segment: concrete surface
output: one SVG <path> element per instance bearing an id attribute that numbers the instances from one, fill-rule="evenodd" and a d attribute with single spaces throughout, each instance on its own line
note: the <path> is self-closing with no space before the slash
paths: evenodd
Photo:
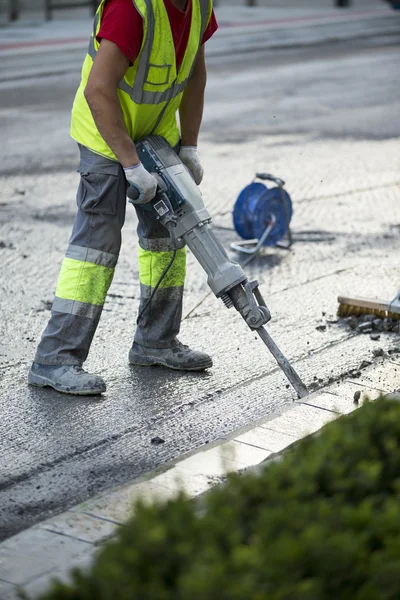
<path id="1" fill-rule="evenodd" d="M 400 353 L 393 361 L 380 359 L 376 364 L 370 366 L 354 385 L 346 381 L 329 387 L 322 393 L 317 392 L 287 409 L 282 414 L 261 420 L 249 429 L 231 435 L 229 440 L 199 451 L 174 464 L 167 465 L 161 472 L 152 474 L 142 481 L 115 488 L 13 537 L 0 544 L 0 589 L 3 593 L 2 600 L 17 600 L 16 585 L 21 585 L 32 599 L 45 591 L 54 577 L 68 582 L 70 568 L 77 567 L 83 570 L 89 567 L 95 555 L 97 547 L 114 534 L 134 512 L 134 504 L 139 499 L 145 502 L 166 501 L 184 490 L 188 498 L 194 498 L 220 484 L 227 474 L 242 471 L 259 465 L 287 448 L 300 439 L 318 431 L 327 423 L 362 406 L 366 399 L 373 400 L 382 392 L 369 382 L 373 379 L 385 391 L 389 391 L 397 384 L 400 371 Z M 360 397 L 357 405 L 354 401 L 354 391 L 359 391 Z"/>
<path id="2" fill-rule="evenodd" d="M 214 354 L 215 367 L 209 374 L 189 375 L 128 367 L 126 356 L 132 340 L 139 290 L 136 257 L 135 216 L 129 210 L 120 260 L 87 368 L 101 372 L 110 387 L 103 399 L 67 398 L 54 392 L 26 388 L 26 375 L 37 341 L 46 322 L 60 264 L 74 218 L 77 152 L 68 136 L 69 112 L 80 73 L 62 70 L 75 55 L 50 48 L 30 55 L 17 49 L 0 54 L 1 70 L 16 73 L 16 78 L 0 84 L 0 125 L 5 143 L 0 145 L 0 260 L 2 275 L 0 286 L 0 408 L 0 538 L 4 538 L 75 505 L 112 486 L 122 484 L 202 446 L 221 439 L 259 419 L 272 416 L 292 403 L 294 394 L 260 340 L 248 330 L 237 315 L 209 296 L 201 268 L 189 257 L 188 279 L 182 340 Z M 258 278 L 273 315 L 269 330 L 307 383 L 322 387 L 353 370 L 357 375 L 361 362 L 379 345 L 387 352 L 399 346 L 398 335 L 383 333 L 379 342 L 357 334 L 335 322 L 337 294 L 378 295 L 389 300 L 399 287 L 399 236 L 400 222 L 398 141 L 400 104 L 396 85 L 399 78 L 398 37 L 380 31 L 378 36 L 284 49 L 260 49 L 250 54 L 211 55 L 206 110 L 200 148 L 206 172 L 202 189 L 219 235 L 227 247 L 236 237 L 231 228 L 231 209 L 238 194 L 258 170 L 268 170 L 285 179 L 294 204 L 293 226 L 295 243 L 291 252 L 270 248 L 248 268 L 249 276 Z M 27 63 L 33 70 L 53 63 L 60 74 L 27 79 L 21 75 Z M 194 475 L 191 484 L 195 489 L 204 484 L 203 475 Z M 150 440 L 158 434 L 166 443 L 154 447 Z"/>

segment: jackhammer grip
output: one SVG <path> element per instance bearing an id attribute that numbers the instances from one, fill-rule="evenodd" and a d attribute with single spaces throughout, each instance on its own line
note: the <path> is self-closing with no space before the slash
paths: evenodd
<path id="1" fill-rule="evenodd" d="M 148 208 L 150 207 L 154 208 L 155 203 L 160 200 L 166 200 L 168 207 L 170 207 L 169 199 L 164 190 L 159 186 L 157 187 L 156 195 L 149 201 L 145 203 L 139 203 L 140 206 Z M 133 185 L 129 185 L 126 194 L 129 199 L 130 203 L 134 205 L 137 205 L 136 201 L 140 196 L 139 190 Z"/>
<path id="2" fill-rule="evenodd" d="M 133 205 L 134 203 L 135 205 L 135 200 L 137 200 L 140 196 L 139 190 L 135 187 L 133 185 L 129 185 L 127 189 L 127 196 Z"/>

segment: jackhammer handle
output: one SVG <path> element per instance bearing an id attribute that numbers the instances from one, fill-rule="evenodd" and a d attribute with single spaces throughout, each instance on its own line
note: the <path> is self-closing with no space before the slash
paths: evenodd
<path id="1" fill-rule="evenodd" d="M 133 204 L 135 204 L 135 200 L 136 200 L 139 198 L 140 194 L 138 189 L 132 185 L 128 185 L 127 192 L 126 191 L 127 196 L 132 203 Z"/>
<path id="2" fill-rule="evenodd" d="M 163 190 L 158 186 L 157 189 L 156 194 L 153 199 L 148 202 L 144 203 L 139 203 L 135 202 L 140 196 L 139 190 L 134 186 L 129 184 L 127 190 L 126 194 L 129 199 L 132 205 L 150 206 L 156 201 L 161 198 L 159 197 L 164 194 Z"/>
<path id="3" fill-rule="evenodd" d="M 150 205 L 155 201 L 161 197 L 159 196 L 168 191 L 163 180 L 156 172 L 152 172 L 153 177 L 157 180 L 157 188 L 156 193 L 153 199 L 146 203 L 141 203 L 139 204 Z M 128 185 L 127 192 L 127 196 L 132 204 L 136 204 L 136 200 L 140 197 L 140 193 L 138 189 L 133 185 Z"/>

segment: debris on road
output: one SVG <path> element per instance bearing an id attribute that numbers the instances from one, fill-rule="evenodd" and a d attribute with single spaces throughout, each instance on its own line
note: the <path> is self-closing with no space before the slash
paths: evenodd
<path id="1" fill-rule="evenodd" d="M 155 437 L 151 439 L 151 444 L 156 445 L 161 445 L 165 443 L 165 440 L 161 438 L 158 436 Z"/>
<path id="2" fill-rule="evenodd" d="M 368 314 L 357 317 L 353 315 L 345 318 L 339 318 L 338 323 L 340 324 L 344 324 L 354 331 L 365 334 L 371 334 L 371 339 L 375 341 L 379 340 L 380 336 L 373 333 L 374 332 L 383 333 L 381 332 L 400 333 L 400 323 L 398 320 L 387 317 L 383 318 L 376 318 L 376 315 Z"/>
<path id="3" fill-rule="evenodd" d="M 384 356 L 384 350 L 381 348 L 377 348 L 372 351 L 372 353 L 375 358 L 379 357 Z"/>
<path id="4" fill-rule="evenodd" d="M 376 333 L 370 335 L 370 339 L 373 341 L 379 341 L 380 339 L 380 334 Z"/>
<path id="5" fill-rule="evenodd" d="M 373 330 L 372 323 L 370 322 L 359 323 L 358 329 L 360 332 L 365 334 L 367 333 L 371 333 Z"/>
<path id="6" fill-rule="evenodd" d="M 4 241 L 0 241 L 0 249 L 15 249 L 14 245 L 11 243 L 5 243 Z"/>
<path id="7" fill-rule="evenodd" d="M 360 367 L 359 367 L 361 370 L 366 368 L 372 364 L 372 362 L 367 360 L 364 360 L 360 365 Z"/>

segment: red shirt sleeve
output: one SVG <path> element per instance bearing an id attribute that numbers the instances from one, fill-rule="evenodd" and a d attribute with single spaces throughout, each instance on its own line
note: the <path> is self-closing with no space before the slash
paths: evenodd
<path id="1" fill-rule="evenodd" d="M 143 38 L 143 22 L 142 18 L 137 11 L 132 0 L 108 0 L 105 5 L 99 32 L 97 36 L 97 42 L 106 39 L 115 43 L 132 64 L 135 62 L 140 50 Z"/>
<path id="2" fill-rule="evenodd" d="M 203 35 L 202 41 L 201 43 L 203 44 L 207 42 L 217 30 L 218 29 L 218 25 L 214 11 L 212 9 L 212 13 L 207 27 Z"/>

